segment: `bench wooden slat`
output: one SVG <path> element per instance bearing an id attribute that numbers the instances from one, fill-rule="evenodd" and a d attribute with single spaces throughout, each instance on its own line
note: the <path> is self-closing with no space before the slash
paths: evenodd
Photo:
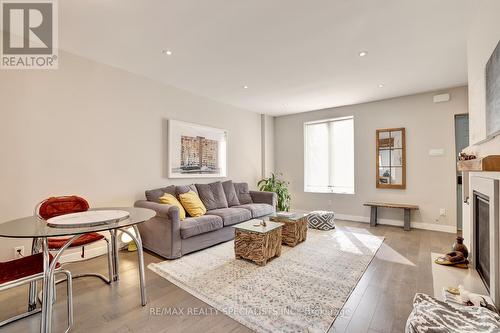
<path id="1" fill-rule="evenodd" d="M 369 206 L 385 208 L 398 208 L 403 209 L 418 210 L 420 206 L 408 204 L 400 204 L 384 203 L 368 202 L 363 204 L 365 205 L 363 206 Z"/>

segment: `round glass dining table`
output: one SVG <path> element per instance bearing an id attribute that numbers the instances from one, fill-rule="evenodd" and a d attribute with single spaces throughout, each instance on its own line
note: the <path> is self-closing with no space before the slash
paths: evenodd
<path id="1" fill-rule="evenodd" d="M 155 211 L 143 208 L 127 207 L 114 207 L 112 208 L 99 208 L 93 209 L 90 211 L 103 210 L 115 210 L 126 211 L 129 215 L 127 218 L 93 226 L 69 227 L 56 227 L 48 226 L 46 221 L 36 216 L 30 216 L 9 221 L 0 224 L 0 237 L 13 238 L 33 238 L 33 244 L 41 243 L 41 250 L 43 251 L 44 265 L 44 273 L 43 286 L 41 332 L 46 333 L 51 332 L 52 303 L 52 299 L 54 292 L 54 270 L 56 269 L 57 263 L 63 253 L 71 244 L 76 239 L 83 234 L 94 232 L 100 232 L 109 231 L 112 239 L 111 244 L 112 249 L 111 253 L 112 259 L 112 281 L 117 281 L 119 276 L 118 271 L 118 256 L 117 239 L 116 235 L 118 231 L 128 234 L 135 242 L 137 246 L 140 279 L 141 297 L 141 305 L 146 306 L 145 275 L 144 262 L 142 242 L 137 225 L 147 221 L 156 215 Z M 62 236 L 70 236 L 69 240 L 55 253 L 52 261 L 50 258 L 48 243 L 48 238 Z M 129 231 L 132 227 L 134 232 Z"/>

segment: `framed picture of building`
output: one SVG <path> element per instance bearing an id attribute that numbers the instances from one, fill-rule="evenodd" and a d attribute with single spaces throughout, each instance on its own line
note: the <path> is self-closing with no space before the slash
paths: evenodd
<path id="1" fill-rule="evenodd" d="M 227 173 L 227 132 L 226 130 L 175 120 L 168 120 L 168 178 L 197 178 L 226 177 Z"/>

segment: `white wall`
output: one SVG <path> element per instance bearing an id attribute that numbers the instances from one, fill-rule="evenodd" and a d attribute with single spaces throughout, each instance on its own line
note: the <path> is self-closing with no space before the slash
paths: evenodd
<path id="1" fill-rule="evenodd" d="M 478 8 L 470 25 L 467 40 L 468 64 L 469 96 L 470 130 L 470 141 L 472 146 L 466 150 L 479 156 L 483 156 L 493 154 L 500 154 L 500 136 L 486 142 L 477 143 L 486 138 L 486 134 L 485 111 L 486 107 L 485 97 L 485 68 L 487 63 L 495 48 L 500 40 L 500 1 L 496 0 L 480 0 L 478 3 Z"/>
<path id="2" fill-rule="evenodd" d="M 445 90 L 451 94 L 451 102 L 435 104 L 432 100 L 434 93 L 421 94 L 368 103 L 303 113 L 275 118 L 275 169 L 284 173 L 285 178 L 291 182 L 292 208 L 309 210 L 318 209 L 328 209 L 357 220 L 368 221 L 370 210 L 362 204 L 367 201 L 376 201 L 417 204 L 421 209 L 412 216 L 412 221 L 421 223 L 419 227 L 441 230 L 454 231 L 456 224 L 455 154 L 454 139 L 454 115 L 467 113 L 467 88 L 461 87 Z M 308 121 L 354 115 L 355 129 L 355 195 L 306 193 L 303 190 L 303 123 Z M 376 129 L 389 128 L 405 127 L 407 147 L 407 190 L 377 189 L 375 185 L 375 133 Z M 380 210 L 379 217 L 387 223 L 395 223 L 394 220 L 402 221 L 402 213 L 394 210 Z M 445 152 L 442 157 L 430 157 L 428 151 L 433 148 L 443 148 Z M 439 217 L 439 208 L 445 208 L 447 213 L 445 217 Z"/>
<path id="3" fill-rule="evenodd" d="M 499 18 L 500 8 L 500 1 L 496 0 L 479 0 L 477 9 L 470 24 L 467 39 L 468 67 L 469 93 L 469 108 L 470 140 L 471 146 L 465 149 L 466 152 L 474 154 L 479 157 L 483 157 L 487 155 L 496 155 L 500 154 L 500 136 L 486 141 L 486 121 L 485 117 L 486 103 L 485 70 L 486 65 L 500 39 L 500 22 Z M 468 204 L 463 204 L 464 227 L 463 231 L 464 243 L 470 248 L 470 241 L 471 223 L 470 212 L 473 208 Z M 469 178 L 472 174 L 466 174 Z"/>
<path id="4" fill-rule="evenodd" d="M 174 184 L 215 181 L 214 179 L 184 180 L 171 180 L 166 178 L 166 119 L 170 118 L 227 129 L 229 133 L 228 150 L 228 178 L 240 181 L 247 181 L 253 188 L 261 175 L 261 118 L 259 114 L 215 102 L 106 65 L 101 64 L 61 51 L 59 70 L 45 71 L 0 71 L 0 99 L 1 103 L 0 142 L 1 169 L 0 176 L 0 222 L 32 214 L 36 203 L 46 197 L 56 195 L 78 194 L 88 199 L 92 206 L 132 206 L 135 200 L 143 198 L 145 189 Z M 21 243 L 28 249 L 29 241 L 0 239 L 0 260 L 13 257 L 13 247 Z"/>
<path id="5" fill-rule="evenodd" d="M 272 172 L 274 172 L 274 117 L 272 116 L 261 114 L 262 142 L 262 177 L 269 177 Z"/>

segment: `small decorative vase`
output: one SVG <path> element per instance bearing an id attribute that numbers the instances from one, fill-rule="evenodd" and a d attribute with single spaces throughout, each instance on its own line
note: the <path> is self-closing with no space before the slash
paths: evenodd
<path id="1" fill-rule="evenodd" d="M 452 249 L 455 251 L 461 252 L 464 256 L 466 259 L 468 256 L 468 251 L 467 247 L 463 244 L 463 240 L 464 240 L 461 236 L 457 236 L 456 241 L 453 245 Z"/>

